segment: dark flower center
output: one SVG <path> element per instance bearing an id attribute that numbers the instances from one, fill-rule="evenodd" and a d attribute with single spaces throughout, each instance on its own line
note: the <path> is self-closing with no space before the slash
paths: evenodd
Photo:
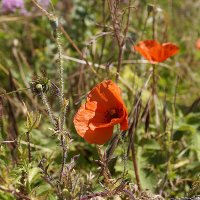
<path id="1" fill-rule="evenodd" d="M 122 114 L 122 109 L 113 108 L 109 110 L 105 113 L 105 120 L 106 122 L 110 122 L 112 119 L 116 118 L 120 118 Z"/>

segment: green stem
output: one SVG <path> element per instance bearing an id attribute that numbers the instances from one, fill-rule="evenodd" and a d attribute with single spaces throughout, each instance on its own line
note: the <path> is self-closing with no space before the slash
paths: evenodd
<path id="1" fill-rule="evenodd" d="M 61 110 L 63 106 L 64 91 L 64 87 L 63 74 L 64 68 L 63 70 L 62 54 L 62 49 L 60 41 L 60 34 L 57 28 L 56 30 L 56 42 L 58 50 L 58 68 L 59 72 L 60 88 L 60 93 L 59 98 L 60 96 L 60 100 Z"/>
<path id="2" fill-rule="evenodd" d="M 43 103 L 46 107 L 48 114 L 49 117 L 52 124 L 55 125 L 55 122 L 53 114 L 47 99 L 46 95 L 42 92 L 41 98 L 42 98 Z"/>

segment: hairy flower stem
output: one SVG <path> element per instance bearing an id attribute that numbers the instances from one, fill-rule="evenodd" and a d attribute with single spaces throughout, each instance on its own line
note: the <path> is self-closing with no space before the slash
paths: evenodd
<path id="1" fill-rule="evenodd" d="M 62 112 L 61 112 L 60 127 L 60 131 L 62 132 L 64 129 L 64 125 L 66 120 L 66 116 L 68 104 L 69 102 L 65 99 L 64 98 Z"/>
<path id="2" fill-rule="evenodd" d="M 64 134 L 62 134 L 61 137 L 60 141 L 61 139 L 61 145 L 63 153 L 62 158 L 62 166 L 61 167 L 59 180 L 61 181 L 62 179 L 64 168 L 66 161 L 67 156 L 66 143 L 66 138 Z"/>
<path id="3" fill-rule="evenodd" d="M 60 34 L 58 30 L 58 28 L 56 28 L 55 31 L 56 43 L 58 51 L 58 69 L 59 73 L 60 89 L 60 96 L 59 94 L 61 108 L 62 110 L 63 104 L 64 92 L 64 88 L 63 73 L 63 68 L 62 53 L 62 49 L 60 39 Z"/>
<path id="4" fill-rule="evenodd" d="M 64 71 L 63 66 L 62 53 L 62 49 L 60 39 L 61 34 L 58 29 L 58 22 L 56 17 L 53 22 L 56 27 L 54 31 L 55 31 L 54 33 L 55 35 L 57 48 L 58 50 L 58 69 L 59 73 L 60 89 L 59 100 L 60 98 L 60 107 L 61 111 L 60 116 L 60 124 L 59 126 L 60 130 L 61 135 L 64 129 L 64 125 L 66 120 L 66 114 L 68 103 L 68 102 L 64 97 L 64 81 L 63 77 Z M 64 151 L 63 154 L 65 154 Z M 62 144 L 62 141 L 61 142 Z"/>
<path id="5" fill-rule="evenodd" d="M 68 103 L 66 99 L 64 99 L 64 87 L 63 74 L 64 68 L 63 70 L 62 59 L 62 49 L 60 41 L 60 34 L 57 28 L 56 31 L 56 42 L 58 50 L 58 68 L 59 72 L 60 86 L 60 92 L 59 96 L 60 98 L 60 102 L 61 114 L 59 127 L 60 131 L 60 139 L 62 150 L 62 164 L 60 172 L 60 174 L 59 179 L 61 183 L 63 175 L 64 168 L 66 161 L 67 154 L 66 145 L 66 139 L 63 129 L 64 131 L 64 126 L 66 119 L 66 115 Z"/>
<path id="6" fill-rule="evenodd" d="M 52 124 L 53 125 L 55 126 L 55 122 L 53 114 L 49 104 L 47 100 L 47 98 L 45 94 L 45 92 L 44 94 L 42 91 L 41 96 L 43 103 L 46 107 L 48 114 L 49 117 Z"/>

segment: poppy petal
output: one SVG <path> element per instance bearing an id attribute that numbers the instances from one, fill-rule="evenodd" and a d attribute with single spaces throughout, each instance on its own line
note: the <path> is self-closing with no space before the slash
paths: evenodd
<path id="1" fill-rule="evenodd" d="M 178 52 L 179 48 L 175 45 L 171 43 L 165 43 L 161 45 L 161 44 L 154 40 L 147 40 L 139 42 L 136 46 L 135 44 L 134 48 L 135 50 L 139 52 L 142 56 L 153 63 L 156 62 L 162 62 L 166 60 L 168 58 L 174 55 Z"/>
<path id="2" fill-rule="evenodd" d="M 128 128 L 128 117 L 127 110 L 125 114 L 127 115 L 123 118 L 123 120 L 120 124 L 120 129 L 123 130 L 127 130 Z"/>
<path id="3" fill-rule="evenodd" d="M 90 93 L 89 93 L 87 98 L 87 102 L 93 102 L 93 101 L 97 102 L 97 107 L 96 111 L 102 112 L 109 109 L 113 107 L 113 105 L 121 107 L 120 106 L 122 105 L 123 101 L 121 97 L 121 91 L 119 87 L 113 82 L 110 80 L 105 80 L 93 88 Z"/>
<path id="4" fill-rule="evenodd" d="M 164 52 L 163 56 L 162 57 L 162 61 L 163 61 L 172 56 L 176 54 L 179 50 L 178 46 L 175 45 L 171 43 L 165 43 L 161 46 L 163 46 Z"/>
<path id="5" fill-rule="evenodd" d="M 86 101 L 86 103 L 81 106 L 75 116 L 73 121 L 76 129 L 77 133 L 82 137 L 88 142 L 92 144 L 103 144 L 109 140 L 112 136 L 113 129 L 115 124 L 120 124 L 122 130 L 128 129 L 127 110 L 123 102 L 121 95 L 121 91 L 119 87 L 113 82 L 109 80 L 106 80 L 94 87 L 88 95 Z"/>
<path id="6" fill-rule="evenodd" d="M 99 129 L 95 129 L 95 131 L 94 131 L 90 129 L 88 129 L 85 133 L 84 137 L 83 137 L 88 143 L 92 144 L 96 144 L 101 145 L 105 143 L 110 140 L 110 137 L 111 139 L 113 133 L 113 129 L 114 127 L 112 126 L 110 127 L 108 127 Z"/>
<path id="7" fill-rule="evenodd" d="M 106 122 L 106 120 L 101 122 L 100 121 L 98 118 L 98 116 L 95 116 L 89 125 L 90 128 L 94 130 L 95 129 L 97 129 L 109 127 L 113 126 L 117 124 L 120 124 L 121 128 L 121 130 L 127 130 L 128 128 L 127 112 L 127 110 L 124 110 L 122 115 L 120 117 L 111 119 L 111 121 L 110 122 Z M 96 117 L 96 121 L 95 119 Z"/>
<path id="8" fill-rule="evenodd" d="M 92 110 L 95 108 L 93 104 L 93 108 L 91 105 L 92 105 L 91 101 L 90 103 L 83 104 L 79 109 L 75 116 L 73 121 L 78 134 L 82 137 L 84 137 L 85 134 L 87 130 L 88 132 L 89 126 L 91 122 L 95 118 L 99 120 L 99 122 L 103 123 L 105 121 L 103 121 L 104 119 L 102 113 L 95 112 L 95 110 Z M 92 107 L 87 107 L 90 105 Z"/>
<path id="9" fill-rule="evenodd" d="M 150 61 L 154 61 L 158 56 L 158 51 L 161 47 L 161 46 L 157 41 L 153 40 L 144 40 L 146 41 L 142 41 L 138 43 L 138 44 L 134 46 L 135 50 L 139 52 L 143 57 Z"/>

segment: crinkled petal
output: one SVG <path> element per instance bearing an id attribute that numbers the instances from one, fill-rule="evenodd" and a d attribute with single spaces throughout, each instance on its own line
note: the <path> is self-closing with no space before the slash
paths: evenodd
<path id="1" fill-rule="evenodd" d="M 124 110 L 125 116 L 124 115 L 123 119 L 120 124 L 120 129 L 123 130 L 128 130 L 128 113 L 126 107 L 124 107 L 125 111 Z"/>
<path id="2" fill-rule="evenodd" d="M 178 46 L 175 45 L 171 43 L 165 43 L 162 45 L 163 47 L 164 54 L 161 58 L 163 59 L 159 62 L 161 62 L 172 56 L 176 54 L 179 50 Z"/>
<path id="3" fill-rule="evenodd" d="M 104 81 L 99 84 L 89 93 L 85 104 L 80 107 L 74 118 L 74 123 L 77 133 L 87 141 L 94 144 L 102 144 L 106 142 L 111 138 L 113 129 L 115 124 L 120 124 L 122 130 L 128 129 L 127 109 L 126 108 L 121 97 L 121 92 L 119 88 L 116 84 L 111 81 Z M 117 109 L 118 115 L 114 118 L 111 117 L 110 121 L 108 121 L 109 117 L 109 112 L 113 109 Z"/>
<path id="4" fill-rule="evenodd" d="M 119 107 L 121 107 L 123 103 L 123 101 L 121 97 L 121 91 L 119 87 L 113 82 L 110 80 L 105 80 L 93 88 L 87 97 L 87 102 L 97 102 L 97 111 L 103 112 L 112 108 Z"/>
<path id="5" fill-rule="evenodd" d="M 74 118 L 74 124 L 78 134 L 82 137 L 89 143 L 98 144 L 102 144 L 108 141 L 112 135 L 113 127 L 113 126 L 98 128 L 100 129 L 96 129 L 96 127 L 90 126 L 91 122 L 94 118 L 95 117 L 99 120 L 103 120 L 102 114 L 100 113 L 98 113 L 86 108 L 86 104 L 83 104 L 78 111 Z"/>
<path id="6" fill-rule="evenodd" d="M 179 48 L 175 45 L 171 43 L 163 43 L 162 45 L 156 41 L 154 40 L 147 40 L 139 42 L 136 46 L 135 44 L 134 48 L 135 50 L 139 52 L 142 56 L 153 63 L 158 62 L 162 62 L 166 60 L 168 58 L 174 55 L 178 52 Z"/>
<path id="7" fill-rule="evenodd" d="M 134 49 L 140 53 L 143 57 L 150 61 L 156 61 L 157 56 L 158 52 L 158 48 L 159 50 L 161 46 L 157 41 L 153 40 L 144 40 L 146 41 L 142 41 L 138 43 L 138 44 L 134 46 Z"/>
<path id="8" fill-rule="evenodd" d="M 90 128 L 94 130 L 104 128 L 113 126 L 117 124 L 120 124 L 121 128 L 121 130 L 127 130 L 128 128 L 127 110 L 125 109 L 123 109 L 123 113 L 120 117 L 111 119 L 111 120 L 112 121 L 108 122 L 102 120 L 102 122 L 99 122 L 98 117 L 94 117 L 90 124 L 89 125 Z"/>
<path id="9" fill-rule="evenodd" d="M 96 144 L 100 145 L 104 144 L 111 139 L 113 133 L 113 129 L 114 127 L 112 126 L 110 127 L 95 129 L 94 131 L 90 129 L 87 130 L 83 138 L 89 143 L 92 144 Z"/>

